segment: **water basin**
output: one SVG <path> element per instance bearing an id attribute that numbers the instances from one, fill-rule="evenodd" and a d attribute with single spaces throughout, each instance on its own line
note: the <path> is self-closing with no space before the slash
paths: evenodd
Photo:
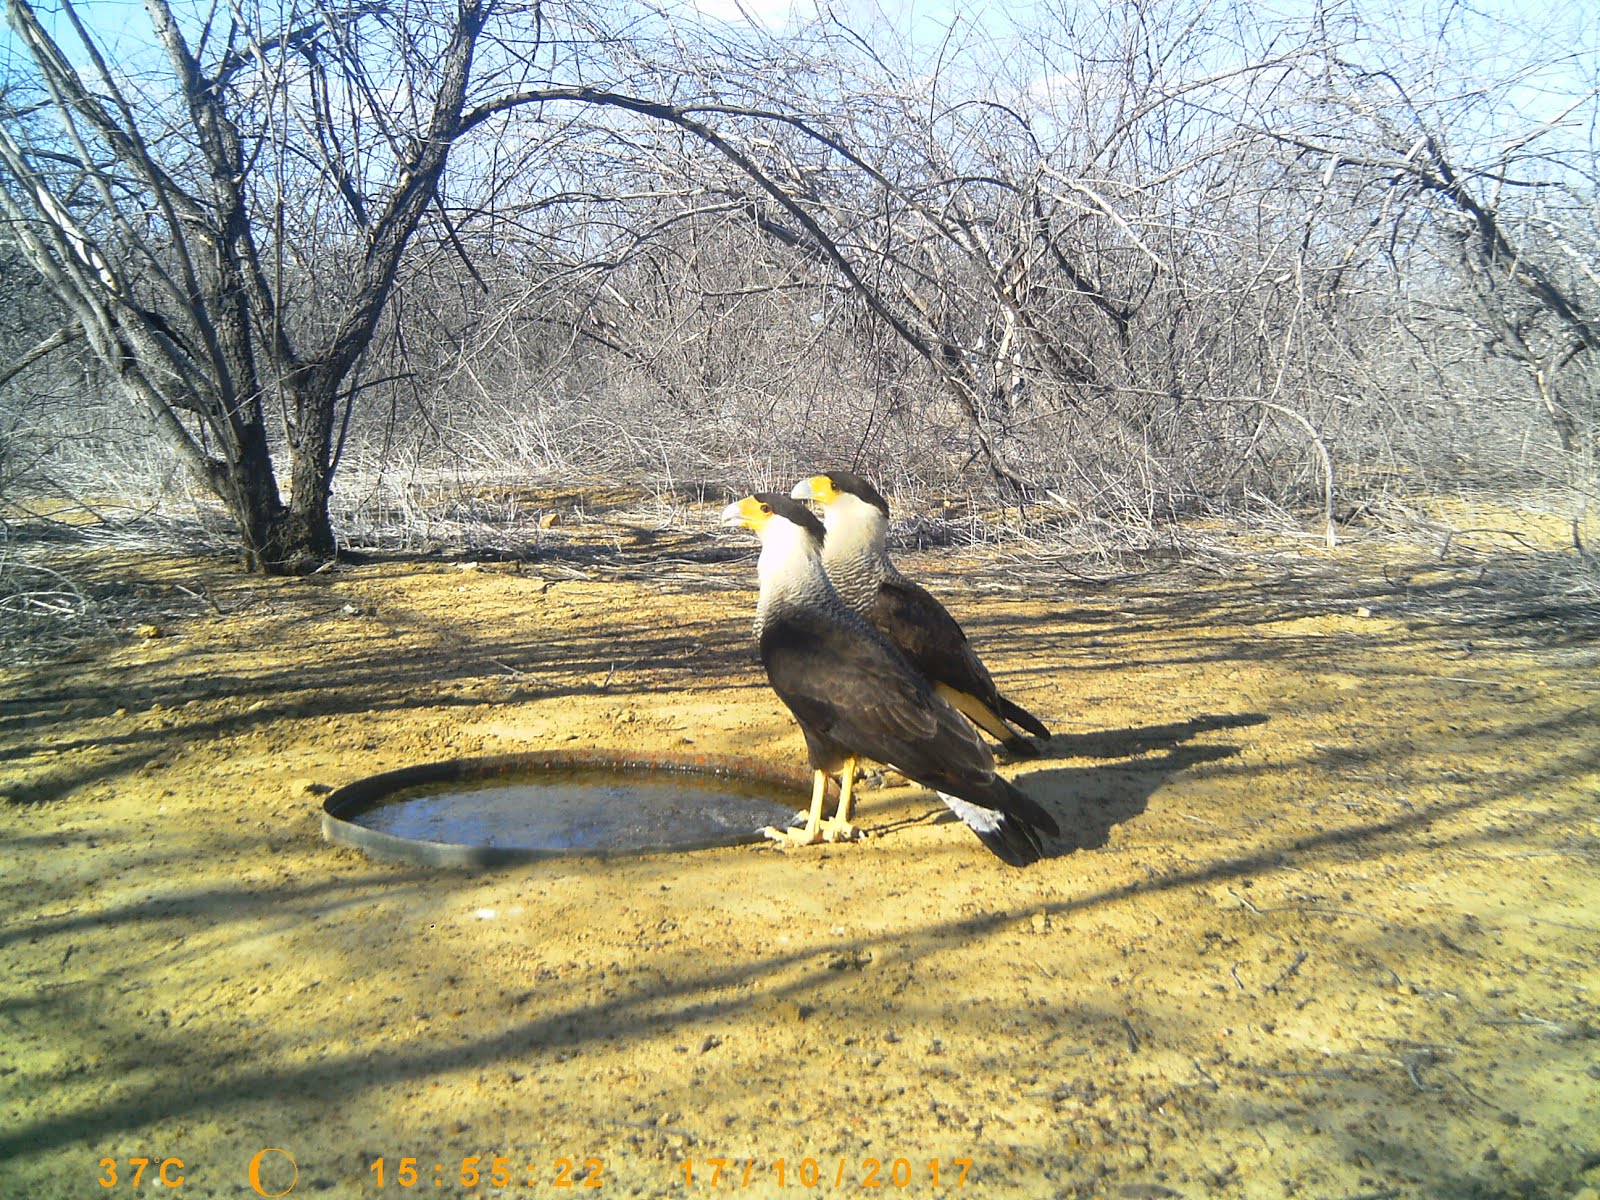
<path id="1" fill-rule="evenodd" d="M 639 754 L 589 750 L 546 752 L 423 764 L 362 779 L 331 793 L 324 802 L 323 833 L 330 842 L 357 847 L 373 858 L 441 866 L 483 866 L 565 855 L 609 855 L 691 850 L 761 841 L 760 827 L 785 824 L 810 798 L 810 774 L 799 766 L 782 768 L 753 760 L 704 755 Z"/>

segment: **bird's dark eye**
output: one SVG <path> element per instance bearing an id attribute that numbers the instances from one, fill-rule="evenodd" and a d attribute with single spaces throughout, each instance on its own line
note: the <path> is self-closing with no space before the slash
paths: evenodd
<path id="1" fill-rule="evenodd" d="M 773 511 L 768 504 L 763 503 L 760 507 L 763 514 L 769 514 Z"/>

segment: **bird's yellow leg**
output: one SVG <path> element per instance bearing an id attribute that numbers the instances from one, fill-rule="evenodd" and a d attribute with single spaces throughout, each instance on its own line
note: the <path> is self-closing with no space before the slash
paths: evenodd
<path id="1" fill-rule="evenodd" d="M 803 829 L 781 829 L 769 826 L 761 830 L 762 835 L 777 842 L 798 846 L 812 845 L 824 839 L 821 829 L 823 807 L 826 794 L 828 774 L 817 769 L 814 773 L 813 797 L 807 822 Z"/>
<path id="2" fill-rule="evenodd" d="M 854 798 L 854 785 L 859 762 L 857 757 L 851 756 L 842 764 L 839 803 L 834 817 L 822 823 L 822 836 L 829 841 L 849 841 L 857 839 L 861 832 L 849 822 Z"/>

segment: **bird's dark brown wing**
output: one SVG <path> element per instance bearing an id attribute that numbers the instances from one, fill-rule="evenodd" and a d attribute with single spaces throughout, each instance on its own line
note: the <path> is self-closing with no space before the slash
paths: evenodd
<path id="1" fill-rule="evenodd" d="M 872 622 L 902 650 L 915 669 L 932 683 L 945 685 L 974 698 L 999 717 L 1012 722 L 1041 737 L 1050 737 L 1048 728 L 1028 711 L 1001 696 L 988 670 L 972 648 L 961 626 L 932 594 L 911 580 L 891 576 L 880 585 Z"/>
<path id="2" fill-rule="evenodd" d="M 928 687 L 896 649 L 863 623 L 833 621 L 823 615 L 802 613 L 774 620 L 761 633 L 761 654 L 773 688 L 805 729 L 815 759 L 818 743 L 889 764 L 916 782 L 990 810 L 1012 816 L 1051 833 L 1059 832 L 1055 821 L 1023 793 L 995 774 L 992 756 L 968 723 Z"/>
<path id="3" fill-rule="evenodd" d="M 837 744 L 844 751 L 887 761 L 890 748 L 928 741 L 937 736 L 939 725 L 931 691 L 890 647 L 864 626 L 838 623 L 806 613 L 780 618 L 763 629 L 760 642 L 761 656 L 773 688 L 807 731 Z"/>

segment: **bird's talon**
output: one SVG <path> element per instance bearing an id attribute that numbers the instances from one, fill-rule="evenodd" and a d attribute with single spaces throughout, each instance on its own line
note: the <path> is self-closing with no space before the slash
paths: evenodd
<path id="1" fill-rule="evenodd" d="M 822 825 L 820 831 L 823 840 L 830 842 L 853 842 L 859 840 L 863 837 L 863 830 L 847 822 L 839 821 L 825 821 Z"/>
<path id="2" fill-rule="evenodd" d="M 810 834 L 803 828 L 787 828 L 781 829 L 769 826 L 759 830 L 762 836 L 783 846 L 804 847 L 824 840 L 820 830 Z"/>

